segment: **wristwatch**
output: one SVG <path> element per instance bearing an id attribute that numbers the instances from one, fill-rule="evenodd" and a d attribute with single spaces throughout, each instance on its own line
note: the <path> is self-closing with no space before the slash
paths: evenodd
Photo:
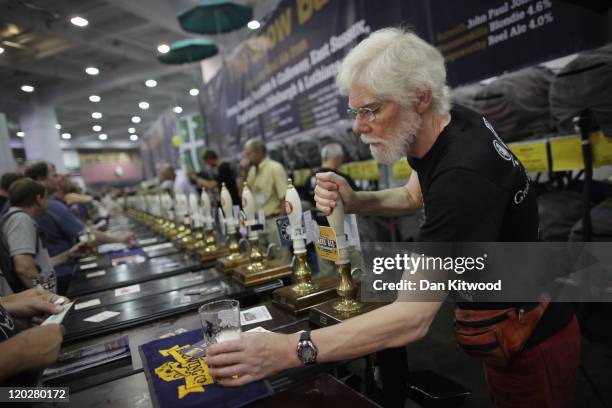
<path id="1" fill-rule="evenodd" d="M 300 361 L 305 365 L 311 365 L 316 363 L 317 353 L 317 349 L 311 339 L 310 331 L 305 331 L 300 334 L 300 337 L 297 348 L 297 355 Z"/>

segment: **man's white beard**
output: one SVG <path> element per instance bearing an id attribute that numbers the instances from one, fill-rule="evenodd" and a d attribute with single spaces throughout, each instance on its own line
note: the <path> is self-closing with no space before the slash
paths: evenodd
<path id="1" fill-rule="evenodd" d="M 379 143 L 380 145 L 376 147 L 370 144 L 370 150 L 375 160 L 383 164 L 391 164 L 405 156 L 411 144 L 414 143 L 418 136 L 422 121 L 421 116 L 414 110 L 404 111 L 395 130 L 389 132 L 389 138 L 383 139 L 362 134 L 360 137 L 362 142 L 367 143 Z"/>

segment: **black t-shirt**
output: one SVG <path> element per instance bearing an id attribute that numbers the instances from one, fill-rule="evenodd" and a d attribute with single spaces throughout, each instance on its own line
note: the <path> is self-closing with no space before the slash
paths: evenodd
<path id="1" fill-rule="evenodd" d="M 484 117 L 464 107 L 457 106 L 451 110 L 451 121 L 442 132 L 428 153 L 421 159 L 409 158 L 410 165 L 417 171 L 424 202 L 425 221 L 420 230 L 419 242 L 533 242 L 538 240 L 538 212 L 536 195 L 522 165 L 498 136 L 494 129 Z M 533 344 L 555 333 L 568 323 L 573 313 L 570 304 L 551 304 L 530 340 Z M 474 309 L 493 309 L 512 306 L 512 304 L 458 303 L 459 307 Z"/>
<path id="2" fill-rule="evenodd" d="M 17 324 L 11 317 L 9 313 L 0 305 L 0 342 L 3 342 L 16 335 L 21 331 Z M 37 370 L 28 371 L 22 372 L 12 377 L 0 382 L 0 386 L 35 386 L 38 381 L 39 371 Z"/>
<path id="3" fill-rule="evenodd" d="M 220 189 L 223 182 L 225 184 L 232 198 L 233 203 L 238 204 L 241 202 L 238 193 L 236 182 L 236 176 L 235 172 L 230 163 L 226 162 L 222 162 L 215 170 L 213 168 L 214 174 L 210 174 L 205 172 L 201 172 L 197 174 L 200 178 L 209 179 L 214 179 L 218 184 Z"/>

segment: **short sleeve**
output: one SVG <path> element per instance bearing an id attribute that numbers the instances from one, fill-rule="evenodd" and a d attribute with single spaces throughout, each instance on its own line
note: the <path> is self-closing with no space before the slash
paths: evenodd
<path id="1" fill-rule="evenodd" d="M 461 169 L 451 169 L 439 175 L 433 180 L 427 193 L 425 204 L 426 221 L 421 228 L 419 240 L 423 242 L 491 242 L 497 241 L 499 236 L 507 203 L 507 193 L 485 177 L 472 171 Z"/>
<path id="2" fill-rule="evenodd" d="M 5 223 L 4 227 L 4 231 L 9 251 L 11 257 L 18 255 L 28 254 L 32 255 L 36 254 L 36 227 L 27 214 L 21 213 L 10 216 Z"/>

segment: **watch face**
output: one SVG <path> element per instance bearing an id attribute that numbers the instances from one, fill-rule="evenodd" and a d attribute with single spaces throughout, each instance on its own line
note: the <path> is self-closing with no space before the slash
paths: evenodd
<path id="1" fill-rule="evenodd" d="M 314 347 L 311 342 L 305 341 L 306 342 L 301 342 L 299 347 L 298 356 L 302 362 L 306 364 L 315 362 L 316 356 L 316 351 Z"/>
<path id="2" fill-rule="evenodd" d="M 301 349 L 301 356 L 304 361 L 309 361 L 313 359 L 314 355 L 314 351 L 307 346 Z"/>

